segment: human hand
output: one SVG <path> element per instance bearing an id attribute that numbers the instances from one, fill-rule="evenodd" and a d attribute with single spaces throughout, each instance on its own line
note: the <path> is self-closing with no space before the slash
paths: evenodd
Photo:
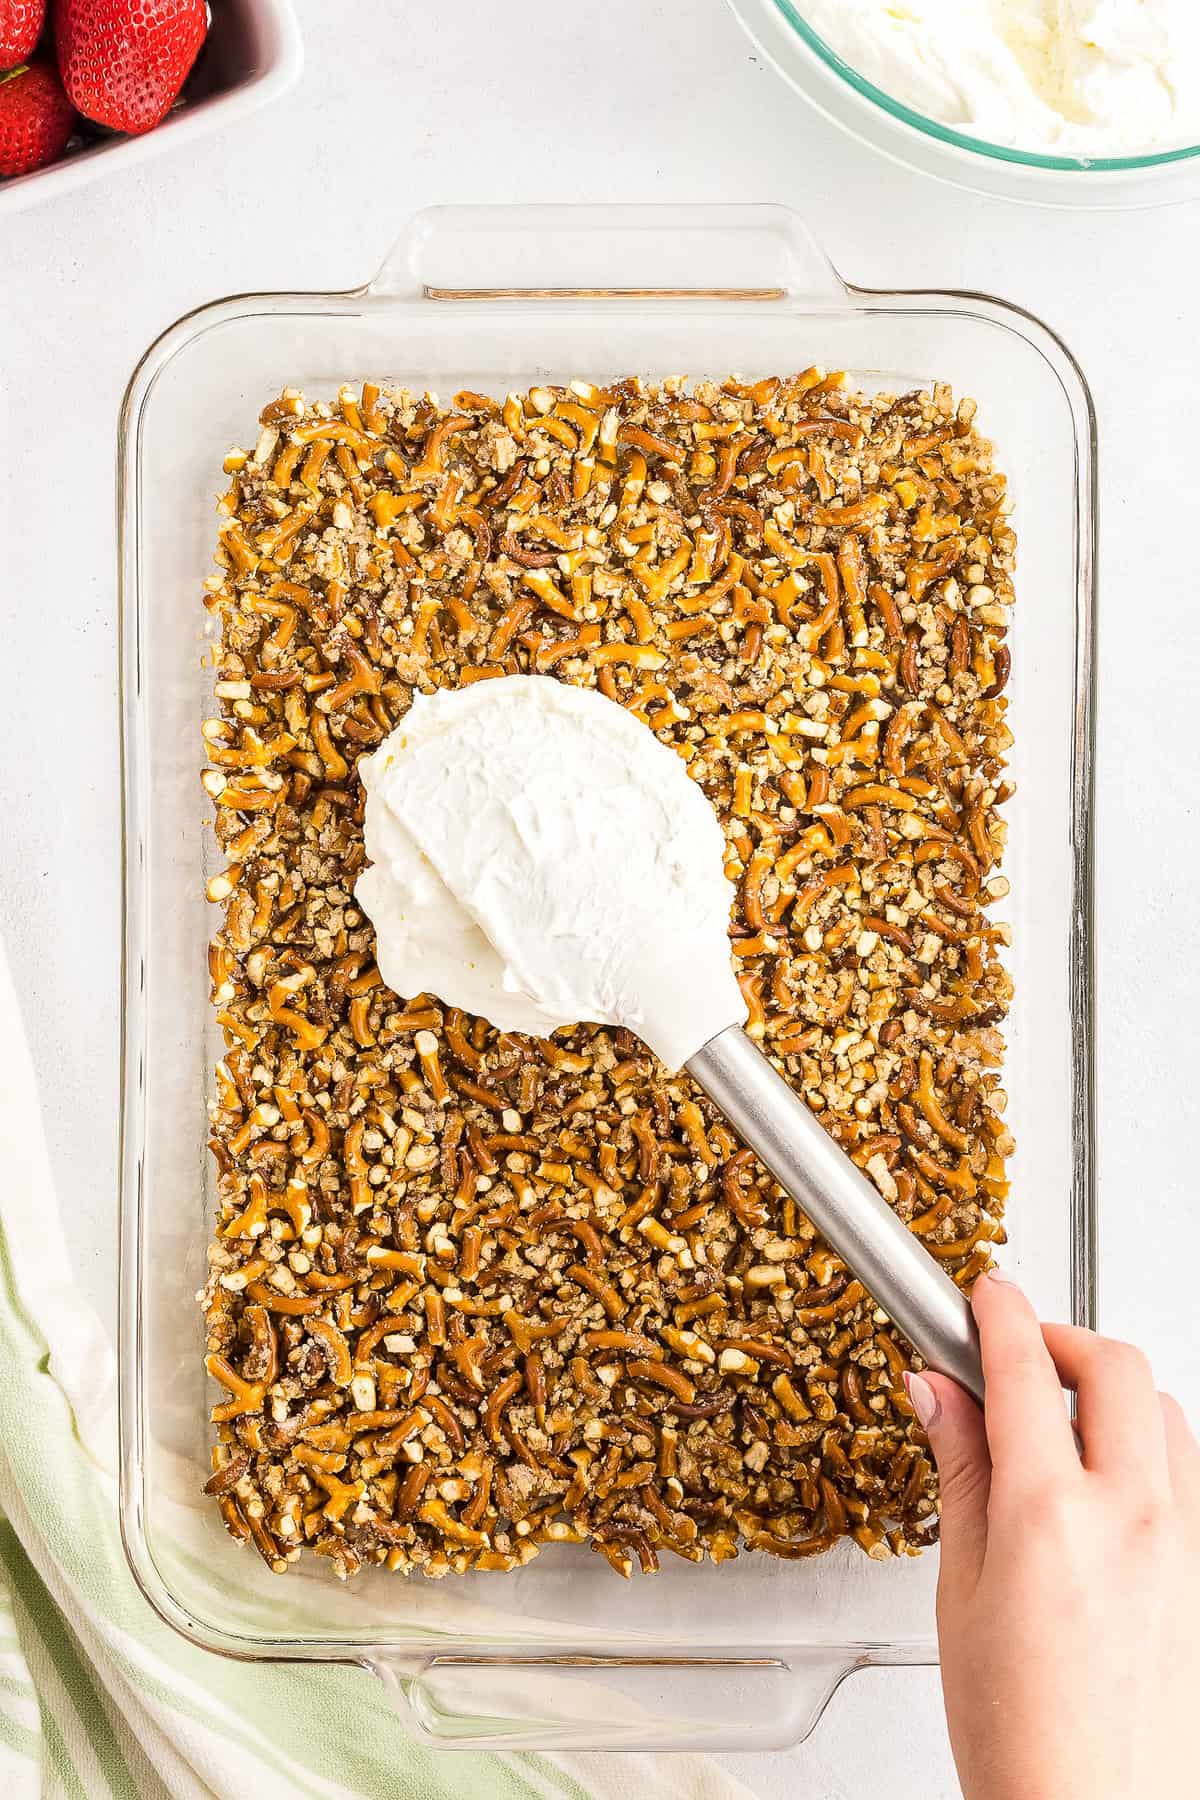
<path id="1" fill-rule="evenodd" d="M 943 1501 L 938 1619 L 944 1697 L 952 1746 L 966 1800 L 1182 1800 L 1200 1791 L 1194 1744 L 1200 1703 L 1200 1450 L 1176 1401 L 1157 1393 L 1149 1365 L 1140 1351 L 1074 1327 L 1040 1324 L 1019 1288 L 993 1273 L 977 1282 L 973 1296 L 987 1385 L 986 1416 L 954 1381 L 928 1372 L 908 1379 L 909 1393 L 938 1463 Z M 1080 1457 L 1060 1386 L 1077 1390 Z"/>

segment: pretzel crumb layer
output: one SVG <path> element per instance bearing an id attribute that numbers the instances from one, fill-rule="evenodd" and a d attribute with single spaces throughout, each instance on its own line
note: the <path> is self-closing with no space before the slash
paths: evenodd
<path id="1" fill-rule="evenodd" d="M 737 899 L 729 934 L 753 1037 L 904 1220 L 965 1289 L 990 1262 L 1007 1196 L 1001 1024 L 1010 998 L 1000 900 L 1014 538 L 991 449 L 947 388 L 871 396 L 816 367 L 779 379 L 540 386 L 499 400 L 463 391 L 450 403 L 371 383 L 315 405 L 291 388 L 263 409 L 255 448 L 228 454 L 217 558 L 205 592 L 217 637 L 213 716 L 202 727 L 220 863 L 207 888 L 222 917 L 209 951 L 212 998 L 225 1043 L 210 1106 L 218 1211 L 205 1293 L 208 1371 L 219 1387 L 209 1491 L 230 1530 L 280 1573 L 309 1548 L 346 1578 L 368 1563 L 433 1575 L 521 1567 L 549 1544 L 588 1544 L 624 1576 L 666 1554 L 721 1563 L 745 1549 L 804 1559 L 850 1536 L 873 1559 L 914 1553 L 937 1537 L 935 1472 L 901 1380 L 917 1359 L 900 1333 L 684 1074 L 670 1075 L 630 1033 L 583 1025 L 546 1041 L 503 1034 L 424 995 L 398 997 L 383 985 L 353 885 L 364 864 L 359 762 L 405 714 L 415 692 L 527 671 L 604 691 L 678 752 L 720 818 Z"/>

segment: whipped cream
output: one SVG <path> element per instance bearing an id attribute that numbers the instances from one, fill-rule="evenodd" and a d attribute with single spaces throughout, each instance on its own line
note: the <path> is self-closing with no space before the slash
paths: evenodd
<path id="1" fill-rule="evenodd" d="M 505 1030 L 543 1036 L 567 1024 L 594 1022 L 632 1029 L 671 1069 L 680 1067 L 718 1032 L 747 1015 L 732 969 L 727 931 L 735 892 L 724 872 L 725 837 L 707 799 L 677 755 L 615 701 L 544 677 L 511 676 L 417 697 L 402 721 L 358 770 L 366 790 L 365 841 L 370 864 L 356 883 L 356 897 L 376 928 L 378 965 L 389 986 L 405 999 L 426 991 Z"/>
<path id="2" fill-rule="evenodd" d="M 968 135 L 1006 146 L 1051 154 L 1100 157 L 1153 153 L 1200 142 L 1200 4 L 1195 0 L 802 0 L 800 11 L 816 33 L 857 72 L 904 105 Z"/>

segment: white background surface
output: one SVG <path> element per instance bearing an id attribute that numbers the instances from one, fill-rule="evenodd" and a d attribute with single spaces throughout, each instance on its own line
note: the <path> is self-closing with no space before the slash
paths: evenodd
<path id="1" fill-rule="evenodd" d="M 1194 721 L 1200 638 L 1195 549 L 1200 247 L 1198 208 L 1074 218 L 973 199 L 878 161 L 808 113 L 757 56 L 719 0 L 524 0 L 520 8 L 431 7 L 376 0 L 334 6 L 299 0 L 308 66 L 301 87 L 270 111 L 187 153 L 171 153 L 0 223 L 0 591 L 3 613 L 1 918 L 30 1027 L 59 1187 L 83 1284 L 107 1318 L 114 1315 L 119 928 L 119 820 L 113 466 L 116 415 L 125 380 L 145 345 L 184 310 L 229 291 L 353 286 L 373 273 L 408 212 L 436 201 L 779 200 L 801 209 L 842 272 L 866 286 L 982 288 L 1026 305 L 1064 334 L 1096 393 L 1101 428 L 1101 695 L 1099 773 L 1099 1146 L 1103 1325 L 1152 1349 L 1161 1379 L 1200 1414 L 1200 1358 L 1193 1293 L 1177 1277 L 1194 1252 L 1195 1022 L 1200 1013 L 1200 956 L 1195 923 L 1197 758 Z M 957 1794 L 933 1671 L 862 1674 L 839 1692 L 810 1742 L 787 1755 L 728 1760 L 758 1794 L 808 1800 L 936 1800 Z"/>

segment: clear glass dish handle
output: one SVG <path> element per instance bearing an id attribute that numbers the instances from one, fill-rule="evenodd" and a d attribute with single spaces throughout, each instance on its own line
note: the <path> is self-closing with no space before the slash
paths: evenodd
<path id="1" fill-rule="evenodd" d="M 514 1657 L 503 1662 L 467 1654 L 436 1655 L 410 1665 L 383 1652 L 365 1664 L 382 1682 L 410 1732 L 433 1747 L 447 1749 L 564 1751 L 568 1750 L 725 1751 L 787 1748 L 808 1737 L 843 1678 L 877 1661 L 880 1652 L 821 1646 L 752 1658 L 743 1653 L 698 1652 L 692 1659 L 635 1652 L 624 1656 Z M 885 1660 L 890 1664 L 928 1662 L 928 1654 L 890 1645 Z"/>
<path id="2" fill-rule="evenodd" d="M 744 301 L 844 300 L 847 289 L 797 213 L 781 205 L 633 205 L 446 206 L 427 209 L 413 216 L 366 292 L 376 297 L 449 300 L 547 298 L 706 299 Z"/>

